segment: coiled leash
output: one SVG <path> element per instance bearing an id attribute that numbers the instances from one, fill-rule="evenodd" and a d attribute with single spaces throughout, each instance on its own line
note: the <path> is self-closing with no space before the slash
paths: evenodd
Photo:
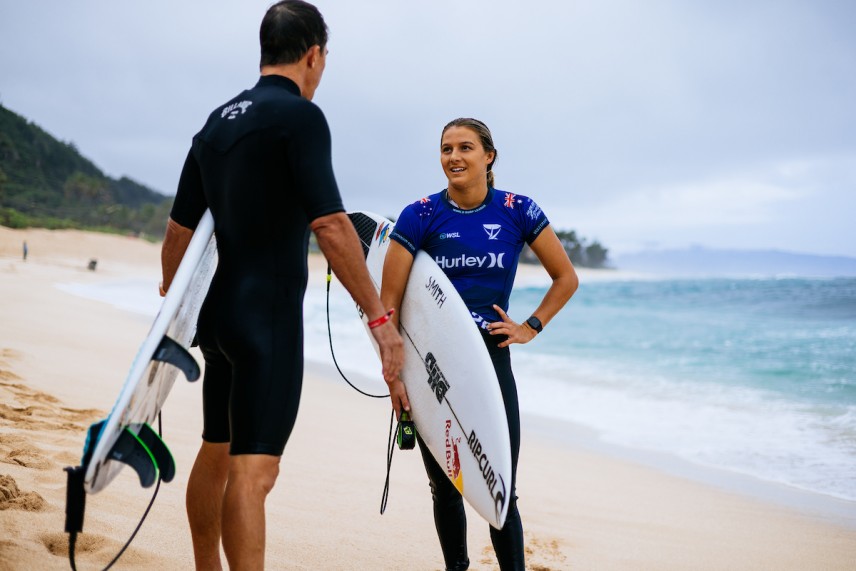
<path id="1" fill-rule="evenodd" d="M 382 395 L 377 395 L 368 393 L 362 390 L 349 381 L 341 369 L 337 361 L 333 347 L 330 318 L 330 292 L 332 277 L 332 270 L 329 263 L 327 267 L 326 284 L 326 316 L 329 344 L 334 364 L 342 379 L 355 390 L 366 397 L 383 399 L 389 397 L 389 393 Z"/>
<path id="2" fill-rule="evenodd" d="M 389 432 L 387 440 L 387 454 L 386 477 L 381 501 L 380 514 L 383 515 L 387 506 L 392 459 L 394 450 L 393 439 L 397 444 L 401 450 L 409 450 L 414 448 L 416 443 L 416 428 L 409 414 L 403 411 L 394 431 L 393 430 L 395 416 L 394 411 L 391 411 Z M 346 376 L 338 364 L 333 346 L 330 319 L 330 290 L 332 278 L 332 269 L 328 263 L 326 283 L 326 317 L 330 350 L 336 368 L 343 380 L 356 391 L 365 396 L 373 398 L 386 398 L 391 395 L 377 395 L 368 393 L 355 386 Z"/>
<path id="3" fill-rule="evenodd" d="M 85 508 L 86 494 L 83 487 L 86 464 L 85 460 L 81 466 L 64 468 L 67 473 L 67 486 L 65 532 L 69 534 L 68 554 L 71 571 L 77 571 L 75 556 L 75 551 L 77 535 L 82 532 Z M 158 494 L 162 479 L 159 473 L 153 494 L 150 501 L 136 527 L 121 549 L 102 571 L 107 571 L 114 565 L 125 552 L 141 528 L 149 513 Z M 158 434 L 162 437 L 162 422 L 161 413 L 158 412 Z"/>

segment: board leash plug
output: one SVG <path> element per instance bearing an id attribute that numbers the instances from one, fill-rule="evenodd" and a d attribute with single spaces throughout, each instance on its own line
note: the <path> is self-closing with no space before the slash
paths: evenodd
<path id="1" fill-rule="evenodd" d="M 402 450 L 409 450 L 415 448 L 416 438 L 416 428 L 408 412 L 403 411 L 399 420 L 396 437 L 398 447 Z"/>

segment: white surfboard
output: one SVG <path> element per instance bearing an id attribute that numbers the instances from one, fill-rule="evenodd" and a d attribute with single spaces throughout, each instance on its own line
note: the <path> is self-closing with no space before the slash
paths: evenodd
<path id="1" fill-rule="evenodd" d="M 407 390 L 412 416 L 419 434 L 451 481 L 471 506 L 495 528 L 502 528 L 507 513 L 511 482 L 511 456 L 508 425 L 499 384 L 487 350 L 468 309 L 450 281 L 428 254 L 419 250 L 414 260 L 399 317 L 401 331 L 405 345 L 405 362 L 401 376 Z M 364 212 L 349 213 L 362 242 L 368 268 L 376 287 L 380 289 L 383 265 L 394 223 L 380 216 Z"/>
<path id="2" fill-rule="evenodd" d="M 175 360 L 163 352 L 183 353 L 183 358 L 190 358 L 198 376 L 198 366 L 186 351 L 195 336 L 197 319 L 217 265 L 216 244 L 213 236 L 214 222 L 210 211 L 206 211 L 196 229 L 150 330 L 137 354 L 111 413 L 95 433 L 90 432 L 90 437 L 98 440 L 86 443 L 91 454 L 86 463 L 84 489 L 89 493 L 95 493 L 103 489 L 114 479 L 125 464 L 117 459 L 116 445 L 124 431 L 137 435 L 156 418 L 172 387 L 180 369 L 168 361 Z M 165 338 L 172 341 L 167 344 Z"/>

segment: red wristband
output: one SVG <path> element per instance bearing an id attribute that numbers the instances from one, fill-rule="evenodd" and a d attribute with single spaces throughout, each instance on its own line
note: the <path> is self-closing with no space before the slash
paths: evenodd
<path id="1" fill-rule="evenodd" d="M 380 317 L 368 323 L 368 327 L 371 329 L 377 328 L 385 323 L 390 320 L 395 311 L 393 307 L 386 313 Z"/>

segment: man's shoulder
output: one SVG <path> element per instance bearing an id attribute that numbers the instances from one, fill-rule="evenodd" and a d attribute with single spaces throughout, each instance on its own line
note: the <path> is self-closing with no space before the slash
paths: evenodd
<path id="1" fill-rule="evenodd" d="M 244 133 L 267 128 L 278 124 L 296 127 L 301 130 L 314 128 L 323 129 L 327 126 L 326 119 L 322 111 L 317 105 L 301 96 L 286 90 L 257 85 L 244 91 L 215 108 L 209 115 L 204 125 L 195 138 L 209 139 L 216 133 Z"/>

